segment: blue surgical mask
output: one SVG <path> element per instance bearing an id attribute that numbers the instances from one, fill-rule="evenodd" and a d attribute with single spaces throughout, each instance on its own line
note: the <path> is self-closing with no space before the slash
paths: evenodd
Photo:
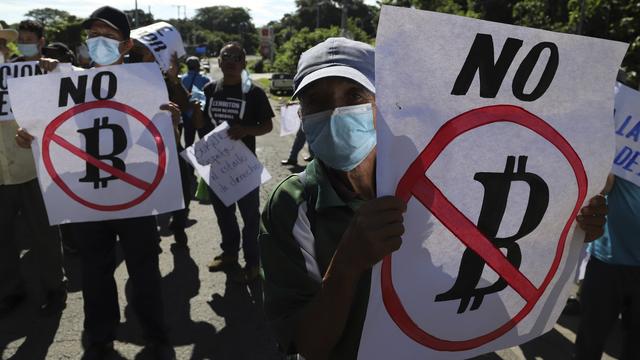
<path id="1" fill-rule="evenodd" d="M 28 58 L 31 57 L 35 56 L 39 54 L 38 44 L 28 43 L 18 43 L 17 45 L 19 50 L 21 54 Z"/>
<path id="2" fill-rule="evenodd" d="M 303 128 L 310 146 L 315 155 L 328 166 L 337 170 L 348 171 L 352 170 L 366 158 L 376 145 L 376 134 L 373 119 L 373 111 L 371 103 L 359 105 L 342 107 L 302 117 Z"/>
<path id="3" fill-rule="evenodd" d="M 96 63 L 100 65 L 110 65 L 115 63 L 121 56 L 119 49 L 120 41 L 101 36 L 100 36 L 87 39 L 87 45 L 91 59 Z"/>

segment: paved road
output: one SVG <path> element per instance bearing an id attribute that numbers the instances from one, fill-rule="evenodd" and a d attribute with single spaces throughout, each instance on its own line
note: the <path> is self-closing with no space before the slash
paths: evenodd
<path id="1" fill-rule="evenodd" d="M 228 282 L 225 273 L 209 273 L 205 266 L 219 250 L 220 236 L 211 207 L 192 201 L 190 217 L 193 221 L 187 232 L 189 239 L 189 250 L 173 246 L 173 238 L 168 234 L 163 234 L 161 245 L 163 252 L 160 257 L 168 321 L 171 325 L 170 335 L 179 359 L 261 359 L 283 359 L 276 350 L 273 338 L 261 312 L 261 291 L 259 285 L 241 286 Z M 0 359 L 78 359 L 83 351 L 80 342 L 83 322 L 82 297 L 80 290 L 81 270 L 78 258 L 72 255 L 67 257 L 65 266 L 69 280 L 69 292 L 68 306 L 60 316 L 42 319 L 36 315 L 36 305 L 42 295 L 34 284 L 34 258 L 26 251 L 23 257 L 23 272 L 28 281 L 29 300 L 10 316 L 0 321 Z M 480 357 L 485 360 L 506 359 L 569 359 L 577 321 L 576 317 L 563 317 L 551 332 L 523 346 Z M 125 266 L 121 263 L 116 272 L 122 318 L 115 346 L 123 359 L 145 359 L 139 327 L 134 316 L 126 305 L 126 290 L 128 277 Z M 275 131 L 258 139 L 257 154 L 274 178 L 261 189 L 261 201 L 264 202 L 269 191 L 285 176 L 302 169 L 282 167 L 278 161 L 287 156 L 293 137 L 279 138 L 278 133 L 279 122 L 276 118 Z M 619 347 L 617 335 L 608 350 L 607 359 L 616 359 Z M 275 109 L 279 109 L 279 97 L 271 100 Z"/>

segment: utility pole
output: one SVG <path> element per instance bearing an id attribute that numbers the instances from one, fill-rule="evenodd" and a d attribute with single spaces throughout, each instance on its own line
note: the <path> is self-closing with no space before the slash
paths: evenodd
<path id="1" fill-rule="evenodd" d="M 135 6 L 134 19 L 136 29 L 138 26 L 139 28 L 138 8 L 138 5 L 137 0 L 135 0 Z"/>
<path id="2" fill-rule="evenodd" d="M 346 38 L 347 30 L 348 8 L 348 4 L 349 0 L 342 0 L 342 4 L 341 25 L 341 36 L 345 36 Z"/>
<path id="3" fill-rule="evenodd" d="M 583 31 L 584 20 L 585 14 L 585 0 L 581 0 L 580 5 L 580 20 L 578 25 L 577 34 L 581 35 Z"/>
<path id="4" fill-rule="evenodd" d="M 177 18 L 179 21 L 181 12 L 180 13 L 181 8 L 183 9 L 183 13 L 185 20 L 186 18 L 186 5 L 171 5 L 177 8 Z"/>

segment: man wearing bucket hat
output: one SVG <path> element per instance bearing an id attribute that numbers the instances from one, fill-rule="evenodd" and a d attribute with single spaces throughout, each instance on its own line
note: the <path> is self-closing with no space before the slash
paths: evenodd
<path id="1" fill-rule="evenodd" d="M 290 176 L 275 188 L 263 212 L 259 239 L 264 279 L 264 302 L 266 314 L 275 331 L 280 347 L 288 353 L 299 353 L 309 359 L 356 359 L 368 301 L 372 266 L 401 246 L 404 231 L 403 216 L 407 206 L 400 199 L 390 196 L 376 198 L 375 170 L 376 158 L 374 49 L 370 45 L 342 38 L 330 38 L 301 54 L 294 82 L 294 96 L 300 99 L 302 125 L 316 157 L 301 174 Z M 583 209 L 583 215 L 593 215 L 580 223 L 591 241 L 601 233 L 606 207 L 599 197 L 591 206 Z"/>

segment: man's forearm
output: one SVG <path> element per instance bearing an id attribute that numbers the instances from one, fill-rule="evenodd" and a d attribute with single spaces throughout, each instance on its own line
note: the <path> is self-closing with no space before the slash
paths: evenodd
<path id="1" fill-rule="evenodd" d="M 303 309 L 296 326 L 294 339 L 297 350 L 308 360 L 327 359 L 338 342 L 344 330 L 353 301 L 356 289 L 360 276 L 346 269 L 339 268 L 332 262 L 323 280 L 321 289 L 311 302 Z"/>

